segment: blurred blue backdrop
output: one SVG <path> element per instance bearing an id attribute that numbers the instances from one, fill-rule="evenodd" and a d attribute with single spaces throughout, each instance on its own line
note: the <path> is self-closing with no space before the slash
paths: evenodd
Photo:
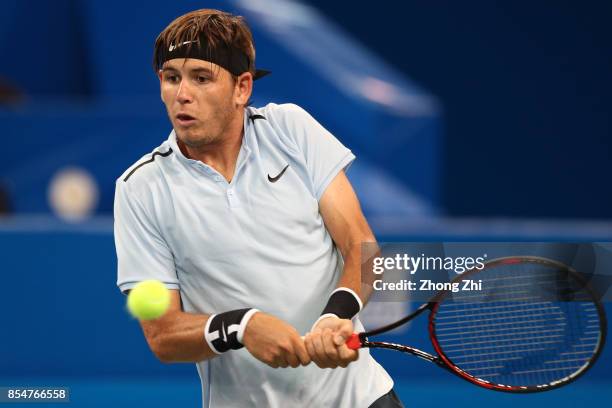
<path id="1" fill-rule="evenodd" d="M 444 108 L 442 192 L 445 211 L 453 215 L 606 218 L 612 217 L 612 189 L 605 187 L 612 172 L 612 26 L 609 22 L 612 11 L 612 2 L 599 0 L 584 2 L 571 0 L 549 1 L 476 0 L 460 2 L 450 0 L 397 2 L 384 0 L 376 3 L 360 0 L 349 3 L 310 0 L 321 10 L 339 22 L 350 34 L 438 97 Z"/>
<path id="2" fill-rule="evenodd" d="M 57 0 L 53 2 L 7 0 L 0 13 L 0 128 L 6 151 L 0 167 L 0 246 L 3 269 L 0 304 L 0 385 L 70 385 L 73 391 L 73 406 L 125 406 L 146 401 L 148 406 L 197 406 L 201 395 L 194 365 L 162 365 L 151 355 L 137 323 L 125 314 L 123 296 L 117 291 L 111 214 L 115 180 L 125 168 L 165 139 L 170 130 L 151 65 L 153 39 L 173 18 L 200 7 L 220 8 L 246 16 L 256 40 L 258 65 L 274 73 L 256 84 L 253 104 L 293 102 L 303 106 L 356 153 L 358 159 L 349 174 L 379 240 L 473 240 L 612 241 L 612 193 L 607 179 L 612 172 L 611 125 L 612 99 L 612 35 L 610 2 L 415 2 L 293 2 L 274 0 L 150 2 L 144 4 L 106 0 Z M 612 357 L 607 349 L 595 369 L 573 386 L 548 394 L 520 397 L 478 390 L 419 360 L 382 352 L 377 357 L 391 371 L 407 406 L 495 404 L 501 406 L 554 404 L 559 407 L 584 406 L 612 398 Z M 428 347 L 420 326 L 391 338 Z M 80 176 L 62 184 L 66 169 L 78 169 Z"/>

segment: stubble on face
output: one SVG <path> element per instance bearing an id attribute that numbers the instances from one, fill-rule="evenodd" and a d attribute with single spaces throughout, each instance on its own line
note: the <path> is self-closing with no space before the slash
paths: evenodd
<path id="1" fill-rule="evenodd" d="M 222 143 L 227 129 L 239 113 L 233 101 L 234 89 L 235 84 L 230 74 L 220 68 L 204 62 L 191 60 L 186 60 L 182 62 L 178 61 L 169 64 L 172 74 L 180 73 L 183 81 L 190 81 L 187 102 L 179 102 L 178 93 L 182 85 L 174 83 L 166 84 L 162 88 L 166 93 L 164 99 L 169 117 L 179 141 L 188 147 L 194 149 L 201 149 Z M 194 83 L 190 71 L 199 69 L 208 69 L 206 76 L 211 82 L 201 86 Z M 179 122 L 176 115 L 182 112 L 197 119 L 192 124 L 184 125 Z M 196 76 L 200 74 L 192 74 Z"/>
<path id="2" fill-rule="evenodd" d="M 223 141 L 225 132 L 229 125 L 234 119 L 237 113 L 231 101 L 230 96 L 224 101 L 214 105 L 206 116 L 200 120 L 196 126 L 184 128 L 178 125 L 174 124 L 174 128 L 178 139 L 187 146 L 193 149 L 200 149 L 218 144 Z"/>

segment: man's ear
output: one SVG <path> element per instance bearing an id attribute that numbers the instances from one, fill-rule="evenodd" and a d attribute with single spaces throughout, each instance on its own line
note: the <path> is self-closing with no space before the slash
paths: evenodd
<path id="1" fill-rule="evenodd" d="M 161 90 L 162 84 L 162 69 L 158 70 L 157 75 L 159 80 L 160 86 L 160 99 L 165 103 L 164 99 L 163 98 L 163 94 Z"/>
<path id="2" fill-rule="evenodd" d="M 235 101 L 237 105 L 246 106 L 251 97 L 253 85 L 253 75 L 249 72 L 244 72 L 236 78 L 235 89 Z"/>

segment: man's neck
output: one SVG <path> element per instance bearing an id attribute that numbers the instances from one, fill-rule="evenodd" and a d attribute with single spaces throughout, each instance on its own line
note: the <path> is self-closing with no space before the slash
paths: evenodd
<path id="1" fill-rule="evenodd" d="M 232 180 L 235 170 L 242 142 L 244 130 L 244 111 L 241 111 L 228 125 L 226 129 L 224 129 L 222 138 L 219 142 L 199 147 L 191 147 L 186 145 L 177 138 L 178 145 L 184 155 L 189 158 L 194 160 L 198 160 L 212 167 L 225 177 L 228 182 Z"/>

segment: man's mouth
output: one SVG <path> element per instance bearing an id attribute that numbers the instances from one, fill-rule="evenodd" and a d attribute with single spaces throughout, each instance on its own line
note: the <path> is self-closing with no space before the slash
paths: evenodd
<path id="1" fill-rule="evenodd" d="M 188 114 L 184 113 L 180 113 L 176 115 L 176 122 L 181 126 L 189 126 L 194 124 L 196 120 L 196 118 Z"/>

